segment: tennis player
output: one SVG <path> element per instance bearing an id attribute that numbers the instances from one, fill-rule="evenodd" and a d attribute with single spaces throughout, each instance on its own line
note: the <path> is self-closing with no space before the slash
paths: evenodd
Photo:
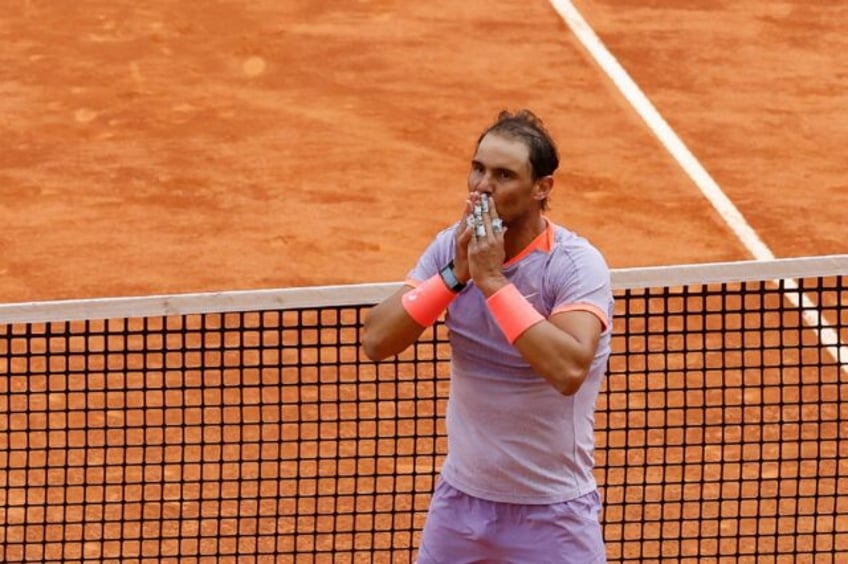
<path id="1" fill-rule="evenodd" d="M 613 301 L 608 267 L 599 251 L 578 234 L 553 223 L 544 215 L 559 161 L 556 146 L 540 119 L 527 109 L 514 113 L 504 112 L 479 136 L 468 177 L 469 196 L 460 222 L 438 233 L 409 273 L 404 287 L 368 312 L 363 331 L 363 350 L 373 361 L 388 358 L 411 346 L 445 311 L 451 347 L 451 384 L 447 412 L 448 453 L 431 501 L 418 552 L 418 564 L 484 562 L 582 564 L 607 561 L 600 522 L 601 500 L 594 477 L 594 408 L 609 357 Z"/>

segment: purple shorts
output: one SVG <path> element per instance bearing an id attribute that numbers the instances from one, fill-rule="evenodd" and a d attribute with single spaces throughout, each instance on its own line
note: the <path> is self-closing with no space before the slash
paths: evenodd
<path id="1" fill-rule="evenodd" d="M 417 564 L 454 564 L 487 562 L 508 563 L 573 563 L 586 564 L 607 562 L 599 515 L 601 507 L 600 494 L 595 491 L 570 501 L 548 505 L 528 505 L 492 502 L 467 495 L 441 479 L 437 485 L 431 501 L 419 548 Z"/>

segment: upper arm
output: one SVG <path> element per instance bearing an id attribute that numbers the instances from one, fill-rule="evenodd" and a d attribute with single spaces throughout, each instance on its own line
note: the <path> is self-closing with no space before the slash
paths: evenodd
<path id="1" fill-rule="evenodd" d="M 571 249 L 558 255 L 553 268 L 549 271 L 548 286 L 553 292 L 550 298 L 552 306 L 547 320 L 570 338 L 569 353 L 582 375 L 588 372 L 597 354 L 603 334 L 610 329 L 612 312 L 612 297 L 609 270 L 601 254 L 595 248 L 586 246 Z"/>
<path id="2" fill-rule="evenodd" d="M 588 369 L 594 359 L 604 327 L 602 321 L 594 311 L 581 309 L 567 309 L 556 312 L 549 317 L 548 321 L 572 338 L 576 344 L 577 357 L 581 365 Z"/>
<path id="3" fill-rule="evenodd" d="M 551 307 L 549 317 L 550 321 L 582 343 L 587 343 L 592 349 L 596 348 L 601 335 L 610 328 L 612 314 L 612 294 L 609 270 L 602 255 L 592 247 L 582 247 L 559 255 L 554 267 L 548 272 L 547 286 L 553 291 L 549 296 Z"/>

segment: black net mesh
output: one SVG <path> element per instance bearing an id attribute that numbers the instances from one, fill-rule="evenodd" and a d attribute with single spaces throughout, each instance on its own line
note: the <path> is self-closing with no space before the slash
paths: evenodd
<path id="1" fill-rule="evenodd" d="M 443 418 L 448 391 L 449 353 L 444 326 L 428 331 L 417 345 L 394 360 L 373 364 L 360 353 L 358 332 L 368 304 L 282 310 L 60 322 L 0 324 L 0 562 L 411 562 L 446 448 Z M 719 283 L 617 291 L 617 313 L 610 372 L 597 404 L 597 475 L 605 503 L 603 518 L 610 562 L 679 561 L 789 562 L 836 561 L 848 552 L 848 384 L 848 319 L 846 275 L 785 282 Z"/>

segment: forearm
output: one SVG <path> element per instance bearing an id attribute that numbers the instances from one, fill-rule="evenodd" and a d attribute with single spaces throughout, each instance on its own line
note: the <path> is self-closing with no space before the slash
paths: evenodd
<path id="1" fill-rule="evenodd" d="M 400 353 L 414 343 L 420 336 L 425 328 L 415 322 L 404 308 L 401 301 L 404 294 L 413 288 L 406 286 L 370 310 L 367 314 L 363 327 L 361 342 L 365 353 L 371 360 L 378 361 Z"/>
<path id="2" fill-rule="evenodd" d="M 443 271 L 426 280 L 415 288 L 404 287 L 371 311 L 366 320 L 363 335 L 363 347 L 368 357 L 374 360 L 380 360 L 401 352 L 417 340 L 425 329 L 433 325 L 442 315 L 450 303 L 456 298 L 457 282 L 451 271 L 452 265 L 448 265 Z M 445 276 L 452 280 L 446 283 Z M 454 288 L 448 287 L 449 282 Z"/>
<path id="3" fill-rule="evenodd" d="M 582 311 L 562 312 L 546 320 L 518 291 L 512 284 L 497 281 L 484 288 L 489 309 L 507 339 L 519 352 L 535 371 L 561 393 L 568 395 L 574 394 L 582 384 L 590 368 L 596 351 L 601 328 L 600 322 L 590 313 Z"/>
<path id="4" fill-rule="evenodd" d="M 529 328 L 513 343 L 515 347 L 536 373 L 552 385 L 556 390 L 565 395 L 572 395 L 577 392 L 584 381 L 592 364 L 594 348 L 578 341 L 575 337 L 564 331 L 549 321 L 543 321 Z"/>

